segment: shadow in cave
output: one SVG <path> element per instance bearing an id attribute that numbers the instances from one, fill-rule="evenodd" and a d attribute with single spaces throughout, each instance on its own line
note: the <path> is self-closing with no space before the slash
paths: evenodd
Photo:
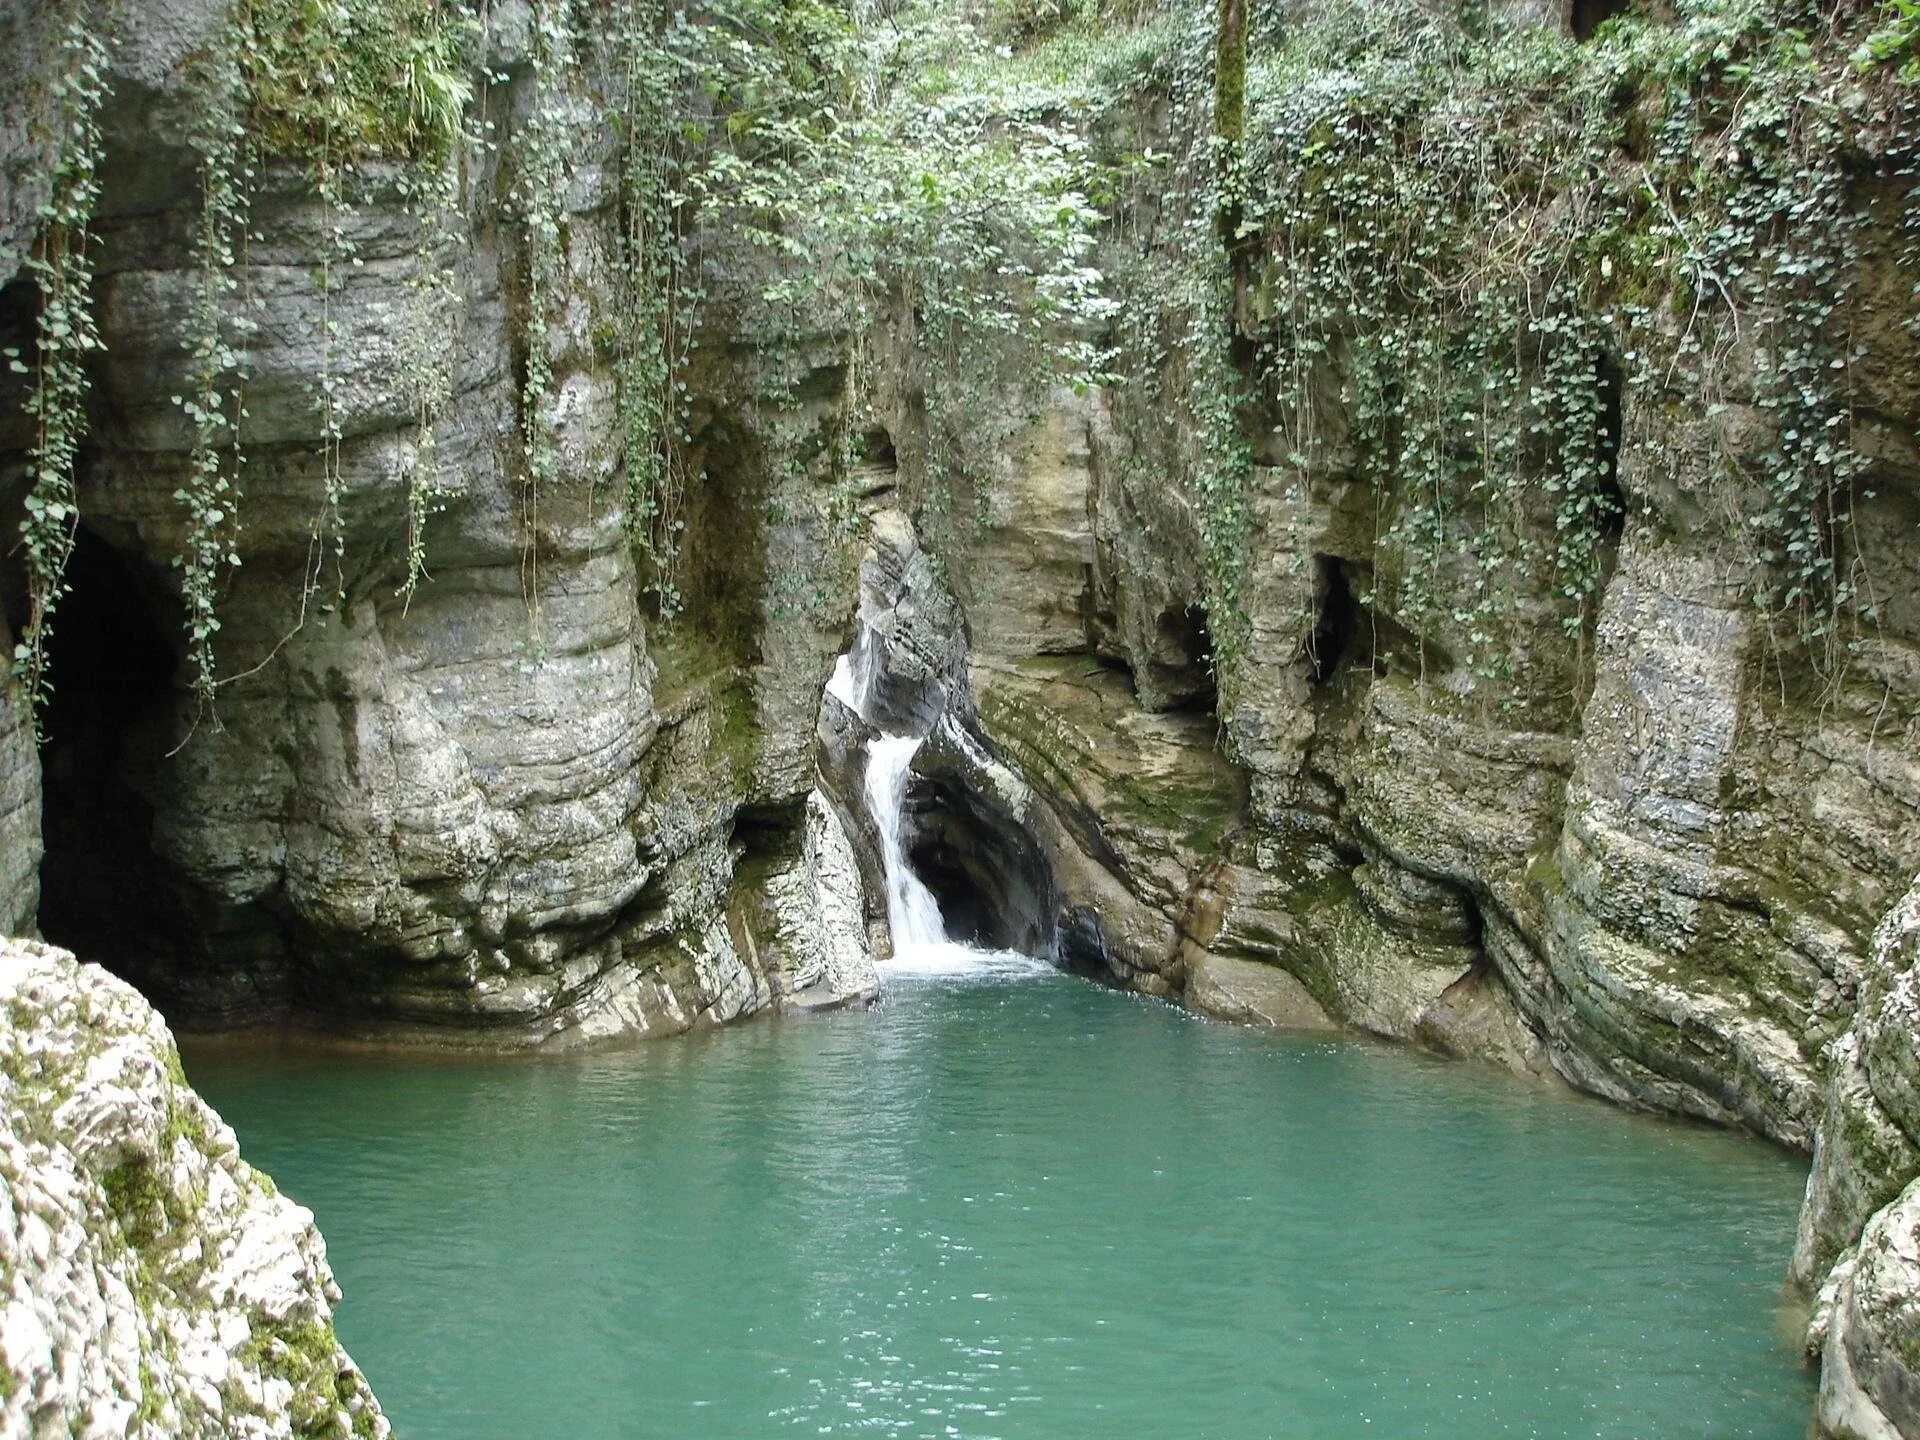
<path id="1" fill-rule="evenodd" d="M 1037 841 L 1016 818 L 953 773 L 916 777 L 908 796 L 905 828 L 907 862 L 938 901 L 949 939 L 1039 956 L 1053 951 L 1053 897 L 1049 866 Z"/>
<path id="2" fill-rule="evenodd" d="M 1330 555 L 1316 554 L 1312 558 L 1315 592 L 1314 622 L 1306 643 L 1305 656 L 1314 684 L 1324 683 L 1336 675 L 1343 660 L 1356 651 L 1362 614 L 1343 563 Z"/>
<path id="3" fill-rule="evenodd" d="M 154 810 L 142 783 L 157 765 L 178 662 L 171 605 L 116 551 L 83 525 L 67 568 L 68 589 L 55 616 L 48 652 L 51 693 L 43 718 L 45 741 L 41 750 L 44 846 L 39 924 L 46 939 L 123 974 L 157 1002 L 164 1001 L 174 939 L 183 929 L 169 870 L 152 851 Z"/>
<path id="4" fill-rule="evenodd" d="M 1575 39 L 1582 42 L 1591 40 L 1604 22 L 1627 12 L 1629 0 L 1572 0 L 1569 12 L 1569 26 Z"/>
<path id="5" fill-rule="evenodd" d="M 1169 606 L 1156 618 L 1153 645 L 1148 662 L 1151 683 L 1166 699 L 1165 709 L 1211 714 L 1217 705 L 1217 690 L 1213 658 L 1213 644 L 1204 605 Z"/>
<path id="6" fill-rule="evenodd" d="M 132 777 L 139 767 L 136 736 L 153 735 L 171 696 L 176 655 L 155 597 L 129 564 L 83 526 L 67 569 L 70 588 L 56 615 L 49 650 L 50 699 L 44 715 L 45 742 L 42 751 L 44 844 L 40 925 L 48 939 L 94 959 L 126 953 L 128 942 L 150 947 L 156 926 L 158 867 L 151 850 L 153 809 Z"/>

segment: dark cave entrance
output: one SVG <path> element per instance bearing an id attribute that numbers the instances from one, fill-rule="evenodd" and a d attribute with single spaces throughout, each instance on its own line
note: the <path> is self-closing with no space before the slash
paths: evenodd
<path id="1" fill-rule="evenodd" d="M 890 432 L 884 426 L 874 426 L 863 433 L 860 444 L 860 462 L 866 469 L 879 473 L 894 474 L 898 469 L 897 449 Z"/>
<path id="2" fill-rule="evenodd" d="M 1569 15 L 1569 26 L 1575 39 L 1582 42 L 1590 40 L 1605 21 L 1625 13 L 1629 7 L 1629 0 L 1571 0 Z"/>
<path id="3" fill-rule="evenodd" d="M 953 772 L 913 777 L 906 803 L 904 848 L 907 863 L 938 901 L 950 940 L 1033 955 L 1049 954 L 1053 944 L 1051 871 L 1037 841 L 1016 818 Z"/>
<path id="4" fill-rule="evenodd" d="M 1312 558 L 1315 593 L 1313 625 L 1305 644 L 1304 653 L 1312 681 L 1317 684 L 1326 682 L 1337 674 L 1342 663 L 1354 653 L 1361 626 L 1361 608 L 1348 578 L 1346 564 L 1335 557 L 1316 553 Z"/>
<path id="5" fill-rule="evenodd" d="M 166 875 L 152 848 L 153 810 L 140 781 L 159 761 L 178 659 L 169 603 L 128 561 L 83 525 L 67 568 L 68 590 L 55 615 L 48 653 L 51 694 L 43 717 L 45 741 L 41 750 L 44 848 L 39 925 L 46 938 L 87 958 L 133 968 L 178 928 L 168 911 Z"/>
<path id="6" fill-rule="evenodd" d="M 1165 608 L 1156 619 L 1152 650 L 1148 662 L 1149 678 L 1154 689 L 1168 702 L 1157 708 L 1212 713 L 1217 705 L 1217 685 L 1214 667 L 1213 646 L 1206 609 L 1200 603 Z"/>

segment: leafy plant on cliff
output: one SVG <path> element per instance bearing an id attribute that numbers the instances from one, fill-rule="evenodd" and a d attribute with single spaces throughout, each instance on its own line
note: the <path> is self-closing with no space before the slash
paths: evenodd
<path id="1" fill-rule="evenodd" d="M 520 426 L 525 454 L 523 584 L 530 612 L 538 614 L 541 597 L 538 567 L 541 502 L 558 475 L 559 457 L 555 432 L 552 319 L 566 278 L 564 203 L 572 163 L 572 87 L 576 79 L 575 39 L 569 0 L 537 0 L 532 9 L 534 28 L 532 62 L 535 90 L 531 111 L 520 135 L 513 203 L 524 226 L 527 255 L 525 352 L 520 401 Z"/>
<path id="2" fill-rule="evenodd" d="M 450 0 L 235 0 L 232 22 L 251 111 L 247 124 L 263 150 L 275 154 L 338 163 L 376 158 L 442 160 L 457 141 L 471 93 L 469 48 L 476 28 L 470 15 Z"/>
<path id="3" fill-rule="evenodd" d="M 1220 42 L 1199 12 L 1147 83 L 1167 89 L 1175 135 L 1193 137 L 1224 94 L 1244 105 L 1244 153 L 1224 169 L 1189 139 L 1170 190 L 1190 246 L 1210 217 L 1228 217 L 1218 248 L 1232 261 L 1198 294 L 1195 257 L 1172 268 L 1145 254 L 1116 273 L 1128 310 L 1123 369 L 1178 401 L 1193 427 L 1183 474 L 1201 530 L 1213 604 L 1238 609 L 1235 557 L 1251 533 L 1240 491 L 1222 481 L 1222 460 L 1257 439 L 1265 460 L 1302 476 L 1355 476 L 1375 491 L 1380 530 L 1374 595 L 1421 639 L 1442 635 L 1472 680 L 1505 679 L 1540 646 L 1539 622 L 1557 618 L 1582 648 L 1623 508 L 1613 469 L 1622 438 L 1645 467 L 1709 446 L 1715 498 L 1760 604 L 1784 634 L 1831 672 L 1844 664 L 1849 636 L 1876 617 L 1849 525 L 1866 474 L 1853 437 L 1853 302 L 1871 193 L 1859 175 L 1911 173 L 1915 133 L 1911 110 L 1846 63 L 1866 12 L 1821 13 L 1755 0 L 1696 0 L 1669 23 L 1624 17 L 1583 46 L 1532 25 L 1458 23 L 1412 3 L 1320 6 L 1280 29 L 1256 10 L 1244 91 L 1217 71 L 1208 98 L 1195 60 Z M 1623 405 L 1640 417 L 1699 413 L 1714 422 L 1683 437 L 1619 433 Z M 1744 406 L 1769 419 L 1773 444 L 1731 446 L 1723 419 Z M 1230 311 L 1209 364 L 1207 309 Z M 1149 249 L 1180 244 L 1162 221 Z"/>
<path id="4" fill-rule="evenodd" d="M 803 332 L 884 326 L 913 361 L 915 398 L 925 405 L 925 502 L 936 510 L 950 504 L 960 478 L 985 474 L 1046 384 L 1093 382 L 1104 370 L 1100 338 L 1112 304 L 1088 258 L 1101 216 L 1086 194 L 1093 167 L 1085 139 L 1051 112 L 1048 96 L 1010 92 L 994 82 L 995 56 L 983 37 L 941 4 L 906 5 L 881 18 L 817 0 L 736 0 L 675 40 L 683 72 L 698 76 L 704 103 L 685 122 L 700 147 L 684 178 L 685 205 L 715 234 L 735 233 L 766 257 L 771 275 L 760 296 L 772 323 Z"/>
<path id="5" fill-rule="evenodd" d="M 1892 64 L 1897 66 L 1902 79 L 1909 82 L 1920 81 L 1920 0 L 1887 0 L 1883 13 L 1883 23 L 1865 38 L 1855 55 L 1856 62 L 1865 67 L 1877 64 Z"/>
<path id="6" fill-rule="evenodd" d="M 684 89 L 680 56 L 686 45 L 684 13 L 669 22 L 658 0 L 624 0 L 615 7 L 613 35 L 623 90 L 619 119 L 622 139 L 620 261 L 621 291 L 615 301 L 617 358 L 626 489 L 625 526 L 662 617 L 670 620 L 682 606 L 677 567 L 687 481 L 685 370 L 702 293 L 686 257 L 685 196 L 678 187 L 689 162 L 687 142 L 674 102 Z"/>
<path id="7" fill-rule="evenodd" d="M 214 638 L 220 627 L 217 608 L 219 578 L 228 565 L 239 565 L 237 547 L 246 340 L 254 333 L 254 322 L 239 299 L 238 256 L 247 241 L 255 157 L 245 118 L 245 82 L 237 43 L 222 43 L 198 60 L 192 79 L 191 142 L 198 156 L 201 188 L 200 217 L 191 242 L 197 280 L 184 328 L 189 357 L 189 389 L 174 398 L 194 428 L 187 475 L 173 495 L 188 517 L 177 565 L 181 570 L 190 666 L 200 703 L 210 706 L 217 690 Z"/>
<path id="8" fill-rule="evenodd" d="M 220 578 L 237 564 L 247 342 L 258 331 L 242 288 L 254 183 L 264 160 L 291 161 L 303 167 L 325 213 L 316 260 L 320 370 L 309 385 L 324 492 L 313 523 L 311 555 L 303 583 L 301 616 L 330 554 L 342 587 L 343 424 L 336 297 L 346 275 L 361 264 L 350 221 L 362 165 L 385 161 L 422 234 L 414 292 L 444 344 L 405 356 L 403 380 L 416 415 L 416 452 L 408 477 L 407 571 L 400 592 L 410 597 L 424 572 L 423 528 L 435 494 L 432 457 L 435 420 L 452 387 L 444 324 L 456 315 L 445 252 L 450 242 L 458 176 L 450 164 L 468 105 L 473 21 L 449 0 L 357 0 L 349 5 L 308 0 L 239 0 L 192 76 L 192 141 L 200 159 L 203 206 L 192 248 L 200 280 L 185 329 L 192 387 L 178 399 L 196 431 L 189 475 L 176 494 L 189 518 L 179 564 L 195 689 L 208 707 L 218 689 L 214 654 Z M 416 311 L 416 333 L 425 334 L 430 324 Z"/>
<path id="9" fill-rule="evenodd" d="M 54 139 L 49 198 L 40 211 L 38 240 L 22 266 L 37 286 L 40 302 L 32 360 L 8 354 L 10 366 L 33 377 L 25 408 L 34 428 L 28 459 L 30 485 L 21 526 L 28 597 L 27 618 L 12 658 L 37 721 L 50 692 L 45 666 L 54 613 L 67 588 L 66 567 L 74 546 L 79 518 L 74 486 L 74 466 L 86 425 L 87 363 L 101 345 L 92 306 L 93 270 L 90 227 L 99 192 L 97 173 L 101 147 L 98 114 L 109 87 L 107 46 L 85 3 L 75 5 L 61 33 L 61 70 L 52 83 Z"/>

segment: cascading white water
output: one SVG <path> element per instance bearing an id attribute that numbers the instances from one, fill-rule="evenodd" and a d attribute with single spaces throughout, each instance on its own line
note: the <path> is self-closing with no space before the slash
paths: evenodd
<path id="1" fill-rule="evenodd" d="M 864 785 L 866 806 L 879 840 L 893 955 L 881 973 L 977 978 L 1030 974 L 1047 969 L 1046 962 L 1011 951 L 990 951 L 949 940 L 937 899 L 910 867 L 905 851 L 903 810 L 911 766 L 925 736 L 890 734 L 882 731 L 870 709 L 877 647 L 875 634 L 863 628 L 856 646 L 839 658 L 826 693 L 878 731 L 868 742 Z"/>
<path id="2" fill-rule="evenodd" d="M 943 919 L 935 897 L 908 865 L 902 839 L 903 808 L 910 766 L 923 740 L 912 736 L 878 735 L 869 743 L 865 785 L 867 804 L 880 839 L 890 927 L 897 959 L 914 953 L 948 945 Z"/>

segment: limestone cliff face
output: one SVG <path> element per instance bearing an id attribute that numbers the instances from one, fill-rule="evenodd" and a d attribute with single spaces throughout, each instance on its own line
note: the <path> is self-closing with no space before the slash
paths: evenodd
<path id="1" fill-rule="evenodd" d="M 810 869 L 824 831 L 807 819 L 812 712 L 839 639 L 838 617 L 786 603 L 766 577 L 799 567 L 833 585 L 835 541 L 820 488 L 792 455 L 820 452 L 834 398 L 783 399 L 813 361 L 798 351 L 721 364 L 708 380 L 744 408 L 693 422 L 715 495 L 690 516 L 686 611 L 669 638 L 648 620 L 628 541 L 615 374 L 601 311 L 615 290 L 617 204 L 606 57 L 584 56 L 562 105 L 539 88 L 526 6 L 492 5 L 471 76 L 490 143 L 463 148 L 452 214 L 429 216 L 407 166 L 367 162 L 348 173 L 346 202 L 328 203 L 296 164 L 268 161 L 254 184 L 249 242 L 231 278 L 258 321 L 246 347 L 242 527 L 219 606 L 217 704 L 196 705 L 179 652 L 180 487 L 195 437 L 175 398 L 187 385 L 199 178 L 188 134 L 191 73 L 226 9 L 206 2 L 124 9 L 105 110 L 97 293 L 103 343 L 78 481 L 82 528 L 57 647 L 42 787 L 17 705 L 0 724 L 0 929 L 31 930 L 36 904 L 50 931 L 109 958 L 187 1020 L 238 1020 L 293 1012 L 361 1028 L 501 1045 L 676 1030 L 760 1010 L 827 973 Z M 567 157 L 559 279 L 543 324 L 527 323 L 527 230 L 514 206 L 540 107 L 560 115 Z M 410 486 L 432 487 L 424 581 L 404 595 Z M 522 415 L 530 344 L 551 368 L 543 415 Z M 552 435 L 552 475 L 530 482 L 523 436 L 535 425 Z M 425 368 L 450 366 L 445 392 L 428 413 L 417 395 Z M 9 389 L 0 447 L 22 452 L 18 388 Z M 22 490 L 11 460 L 0 493 L 10 533 Z M 47 864 L 36 866 L 38 791 L 45 788 Z M 16 326 L 31 304 L 24 280 L 11 292 Z M 736 861 L 755 877 L 736 900 Z"/>
<path id="2" fill-rule="evenodd" d="M 335 1339 L 331 1308 L 339 1299 L 312 1216 L 239 1158 L 232 1132 L 185 1083 L 171 1037 L 161 1019 L 128 985 L 49 947 L 10 941 L 0 949 L 0 1136 L 0 1433 L 131 1437 L 387 1436 L 391 1430 L 367 1384 Z"/>
<path id="3" fill-rule="evenodd" d="M 1920 1432 L 1920 1189 L 1920 935 L 1920 881 L 1916 883 L 1883 922 L 1861 990 L 1856 1024 L 1830 1048 L 1824 1103 L 1793 1265 L 1795 1279 L 1822 1288 L 1807 1344 L 1823 1365 L 1818 1416 L 1821 1434 L 1841 1440 L 1867 1440 Z"/>
<path id="4" fill-rule="evenodd" d="M 367 160 L 330 199 L 298 162 L 264 158 L 233 286 L 259 321 L 245 342 L 244 515 L 220 593 L 216 704 L 195 700 L 181 651 L 182 486 L 195 439 L 186 417 L 200 196 L 189 73 L 224 21 L 220 0 L 120 7 L 95 227 L 101 338 L 77 479 L 82 528 L 56 637 L 44 749 L 16 692 L 0 702 L 0 930 L 73 938 L 188 1020 L 304 1019 L 440 1043 L 516 1046 L 652 1033 L 868 997 L 882 913 L 854 760 L 865 722 L 820 695 L 835 658 L 864 629 L 876 722 L 928 736 L 907 801 L 911 858 L 968 934 L 1058 954 L 1118 982 L 1242 1021 L 1357 1027 L 1565 1081 L 1614 1100 L 1746 1127 L 1817 1157 L 1793 1277 L 1825 1291 L 1826 1427 L 1837 1436 L 1913 1432 L 1910 1304 L 1917 1146 L 1911 883 L 1920 824 L 1920 373 L 1888 156 L 1861 154 L 1848 374 L 1862 479 L 1846 523 L 1879 617 L 1837 665 L 1822 666 L 1754 604 L 1754 556 L 1724 515 L 1777 439 L 1736 336 L 1719 395 L 1594 372 L 1611 467 L 1590 612 L 1574 614 L 1544 568 L 1511 581 L 1498 673 L 1475 673 L 1477 612 L 1413 613 L 1391 583 L 1411 565 L 1364 447 L 1351 355 L 1332 342 L 1302 376 L 1273 371 L 1286 256 L 1244 235 L 1224 326 L 1248 468 L 1238 616 L 1216 614 L 1199 474 L 1212 461 L 1178 343 L 1150 348 L 1112 389 L 1034 394 L 990 376 L 962 447 L 935 427 L 907 299 L 872 326 L 767 293 L 767 252 L 696 218 L 683 258 L 708 296 L 687 352 L 677 616 L 664 616 L 630 536 L 613 301 L 621 291 L 620 68 L 588 38 L 567 76 L 542 75 L 534 7 L 489 4 L 466 75 L 485 140 L 461 147 L 449 211 L 423 209 L 418 166 Z M 1095 144 L 1128 180 L 1097 261 L 1116 289 L 1183 263 L 1211 142 L 1151 76 Z M 0 332 L 30 346 L 35 297 L 19 266 L 44 201 L 54 6 L 0 9 Z M 556 272 L 537 316 L 525 188 L 543 148 L 562 147 Z M 1477 528 L 1508 525 L 1545 553 L 1557 522 L 1537 494 L 1507 515 L 1470 503 L 1434 562 L 1444 591 Z M 0 376 L 0 531 L 15 534 L 29 444 L 20 380 Z M 408 592 L 409 492 L 429 484 L 425 580 Z M 22 586 L 12 551 L 0 567 L 0 650 L 20 631 Z M 873 421 L 864 464 L 848 466 L 848 431 Z M 551 438 L 548 473 L 532 475 L 529 434 Z M 444 361 L 445 387 L 426 404 L 420 377 Z M 1310 407 L 1318 443 L 1288 441 Z M 528 415 L 529 373 L 550 376 Z"/>
<path id="5" fill-rule="evenodd" d="M 1151 372 L 1105 393 L 1050 398 L 1012 446 L 975 526 L 928 529 L 965 632 L 944 651 L 949 717 L 919 758 L 919 830 L 1015 923 L 1051 936 L 1065 957 L 1119 982 L 1237 1020 L 1355 1026 L 1564 1081 L 1620 1102 L 1742 1126 L 1816 1157 L 1792 1280 L 1825 1293 L 1812 1341 L 1827 1362 L 1822 1424 L 1835 1436 L 1911 1435 L 1915 1126 L 1908 1095 L 1919 1030 L 1907 985 L 1920 802 L 1920 552 L 1912 522 L 1920 478 L 1909 439 L 1920 403 L 1896 238 L 1876 220 L 1860 238 L 1856 354 L 1863 483 L 1849 520 L 1879 606 L 1878 623 L 1826 672 L 1756 604 L 1753 550 L 1710 509 L 1729 502 L 1719 464 L 1756 475 L 1775 434 L 1757 398 L 1629 388 L 1619 396 L 1614 471 L 1621 525 L 1608 537 L 1590 624 L 1573 626 L 1544 574 L 1516 587 L 1507 672 L 1490 684 L 1466 665 L 1474 619 L 1398 612 L 1382 579 L 1407 565 L 1351 433 L 1353 386 L 1334 353 L 1309 384 L 1324 444 L 1302 457 L 1286 445 L 1256 312 L 1242 318 L 1253 456 L 1240 649 L 1215 665 L 1194 433 Z M 1179 167 L 1117 224 L 1104 265 L 1115 276 L 1176 246 Z M 1033 880 L 1013 886 L 980 859 L 1015 829 L 1038 844 Z M 910 395 L 893 410 L 905 490 L 922 482 Z M 896 598 L 911 567 L 893 559 L 868 576 Z M 1250 293 L 1283 288 L 1256 259 Z"/>
<path id="6" fill-rule="evenodd" d="M 1547 1074 L 1619 1101 L 1741 1125 L 1800 1149 L 1813 1144 L 1828 1047 L 1850 1027 L 1878 922 L 1911 877 L 1920 819 L 1920 548 L 1911 522 L 1920 473 L 1902 433 L 1920 413 L 1920 385 L 1902 303 L 1890 300 L 1856 322 L 1861 448 L 1871 472 L 1849 520 L 1879 606 L 1879 624 L 1826 673 L 1756 605 L 1752 548 L 1703 509 L 1729 503 L 1719 465 L 1754 474 L 1773 435 L 1757 401 L 1634 387 L 1610 397 L 1619 526 L 1606 535 L 1590 622 L 1568 626 L 1565 601 L 1539 566 L 1502 597 L 1509 644 L 1492 679 L 1468 666 L 1481 616 L 1396 611 L 1390 578 L 1410 563 L 1353 435 L 1360 423 L 1337 344 L 1306 384 L 1320 444 L 1294 454 L 1257 307 L 1234 322 L 1246 340 L 1244 438 L 1253 455 L 1237 650 L 1215 667 L 1194 432 L 1159 371 L 1087 398 L 1056 397 L 1017 443 L 973 530 L 933 539 L 964 615 L 981 734 L 1060 819 L 1060 934 L 1098 969 L 1157 994 L 1189 995 L 1196 966 L 1245 961 L 1286 970 L 1331 1014 L 1372 1031 Z M 1102 264 L 1120 278 L 1179 252 L 1179 165 L 1125 213 Z M 1891 298 L 1901 285 L 1896 236 L 1869 224 L 1859 242 L 1860 294 Z M 1280 262 L 1254 256 L 1251 294 L 1283 290 Z M 1550 547 L 1553 514 L 1458 519 L 1530 527 Z M 902 402 L 893 422 L 906 435 L 916 415 Z"/>

